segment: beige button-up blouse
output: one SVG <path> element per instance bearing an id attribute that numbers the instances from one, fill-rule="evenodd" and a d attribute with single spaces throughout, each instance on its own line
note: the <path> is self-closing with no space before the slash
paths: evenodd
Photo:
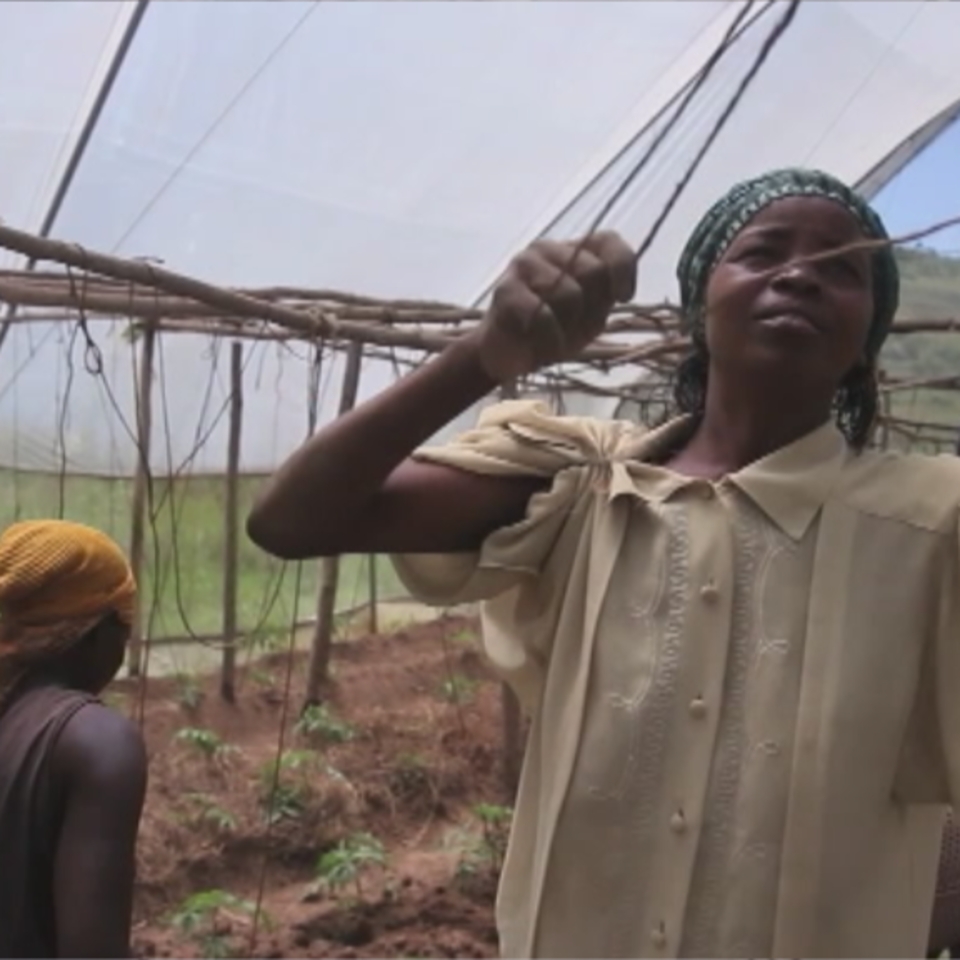
<path id="1" fill-rule="evenodd" d="M 419 457 L 481 473 L 553 476 L 551 489 L 531 499 L 526 520 L 490 535 L 478 554 L 396 556 L 397 569 L 412 593 L 437 606 L 481 599 L 485 651 L 534 718 L 496 910 L 504 956 L 677 957 L 681 956 L 918 957 L 925 955 L 944 809 L 960 791 L 960 557 L 958 539 L 960 460 L 851 450 L 832 424 L 715 483 L 690 479 L 650 464 L 686 427 L 679 420 L 649 433 L 629 423 L 553 416 L 540 404 L 515 400 L 487 409 L 477 427 L 448 446 L 420 451 Z"/>

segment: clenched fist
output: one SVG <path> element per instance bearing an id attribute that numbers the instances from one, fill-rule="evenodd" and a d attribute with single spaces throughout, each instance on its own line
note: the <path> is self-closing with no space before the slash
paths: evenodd
<path id="1" fill-rule="evenodd" d="M 618 234 L 604 231 L 588 238 L 573 260 L 578 244 L 539 240 L 515 257 L 495 289 L 490 307 L 477 333 L 481 364 L 489 376 L 502 383 L 549 365 L 574 359 L 602 332 L 609 313 L 615 304 L 629 301 L 634 296 L 637 270 L 634 252 Z"/>

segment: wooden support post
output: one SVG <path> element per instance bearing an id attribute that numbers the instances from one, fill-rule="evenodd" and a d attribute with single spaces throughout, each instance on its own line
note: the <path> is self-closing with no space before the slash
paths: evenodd
<path id="1" fill-rule="evenodd" d="M 503 760 L 504 786 L 511 803 L 518 787 L 524 747 L 524 737 L 522 727 L 522 715 L 519 702 L 513 690 L 505 683 L 501 683 L 501 703 L 503 723 Z M 511 382 L 502 386 L 500 393 L 502 399 L 515 399 L 517 395 L 516 383 Z"/>
<path id="2" fill-rule="evenodd" d="M 888 391 L 881 392 L 881 412 L 882 422 L 879 443 L 880 447 L 885 450 L 889 449 L 890 437 L 890 427 L 889 423 L 892 413 L 892 394 Z M 879 385 L 882 387 L 886 381 L 886 377 L 883 371 L 880 371 L 878 378 Z"/>
<path id="3" fill-rule="evenodd" d="M 332 641 L 337 588 L 339 575 L 339 557 L 325 557 L 320 562 L 320 580 L 317 605 L 317 617 L 311 645 L 304 702 L 304 708 L 320 703 L 320 688 L 328 673 Z M 354 407 L 359 384 L 363 354 L 363 344 L 355 342 L 350 345 L 347 355 L 339 409 L 339 415 L 343 415 Z"/>
<path id="4" fill-rule="evenodd" d="M 239 517 L 239 467 L 242 427 L 243 401 L 243 346 L 239 340 L 231 343 L 231 383 L 224 519 L 223 599 L 222 630 L 224 642 L 220 688 L 221 697 L 232 704 L 235 700 L 235 678 L 237 622 Z"/>
<path id="5" fill-rule="evenodd" d="M 136 414 L 137 428 L 137 460 L 135 468 L 132 502 L 131 534 L 129 556 L 130 565 L 138 587 L 138 598 L 128 648 L 128 675 L 136 678 L 141 674 L 144 625 L 143 557 L 148 494 L 152 423 L 152 387 L 155 347 L 157 332 L 151 324 L 143 328 L 140 359 Z"/>
<path id="6" fill-rule="evenodd" d="M 378 631 L 378 570 L 377 555 L 373 554 L 368 554 L 368 577 L 369 615 L 368 630 L 370 634 L 376 634 Z"/>
<path id="7" fill-rule="evenodd" d="M 518 788 L 523 755 L 524 741 L 522 726 L 522 716 L 519 702 L 514 692 L 506 683 L 501 683 L 502 710 L 504 729 L 504 785 L 511 804 Z"/>

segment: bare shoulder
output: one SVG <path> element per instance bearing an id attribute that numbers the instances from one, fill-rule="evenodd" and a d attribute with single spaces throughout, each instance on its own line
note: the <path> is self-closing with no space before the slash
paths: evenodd
<path id="1" fill-rule="evenodd" d="M 65 726 L 57 742 L 54 752 L 54 761 L 60 774 L 74 782 L 113 788 L 123 783 L 137 791 L 145 781 L 147 761 L 144 739 L 136 725 L 116 711 L 98 703 L 90 703 L 78 710 Z"/>

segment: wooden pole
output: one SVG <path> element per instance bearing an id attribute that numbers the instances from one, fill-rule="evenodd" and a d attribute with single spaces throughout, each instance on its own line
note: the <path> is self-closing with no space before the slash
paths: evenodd
<path id="1" fill-rule="evenodd" d="M 304 708 L 320 703 L 320 687 L 327 677 L 332 643 L 333 627 L 339 571 L 339 557 L 325 557 L 320 562 L 320 576 L 317 606 L 317 616 L 311 646 L 304 703 Z M 354 407 L 359 384 L 363 354 L 363 345 L 355 342 L 347 353 L 339 410 L 339 415 L 343 415 Z"/>
<path id="2" fill-rule="evenodd" d="M 501 705 L 503 721 L 504 785 L 511 802 L 518 788 L 523 752 L 522 716 L 519 702 L 511 687 L 505 683 L 501 683 Z M 515 381 L 502 385 L 500 393 L 502 399 L 516 399 L 517 393 Z"/>
<path id="3" fill-rule="evenodd" d="M 223 699 L 230 703 L 235 702 L 235 679 L 237 620 L 239 517 L 239 466 L 242 428 L 243 398 L 243 344 L 235 340 L 231 345 L 231 384 L 224 521 L 223 642 L 223 650 L 220 692 Z"/>
<path id="4" fill-rule="evenodd" d="M 17 251 L 38 260 L 51 260 L 86 271 L 91 271 L 116 279 L 140 283 L 160 291 L 190 298 L 208 306 L 236 315 L 272 321 L 302 333 L 312 339 L 323 336 L 362 342 L 368 341 L 400 346 L 411 345 L 411 333 L 354 321 L 339 321 L 327 315 L 256 298 L 179 274 L 147 261 L 127 260 L 85 249 L 77 245 L 35 236 L 0 224 L 0 246 Z M 417 333 L 412 338 L 415 342 L 430 343 L 432 336 L 424 333 Z"/>
<path id="5" fill-rule="evenodd" d="M 135 580 L 139 587 L 138 597 L 128 649 L 128 675 L 137 678 L 141 672 L 142 663 L 144 595 L 142 584 L 146 513 L 148 496 L 152 422 L 152 386 L 156 335 L 156 330 L 151 326 L 144 326 L 142 336 L 136 413 L 137 427 L 137 447 L 138 455 L 135 469 L 133 490 L 130 549 L 129 560 Z"/>
<path id="6" fill-rule="evenodd" d="M 336 315 L 309 305 L 296 307 L 229 289 L 215 286 L 144 260 L 128 260 L 86 249 L 78 245 L 36 236 L 0 223 L 0 247 L 19 252 L 36 260 L 52 261 L 116 280 L 149 287 L 148 300 L 156 301 L 156 292 L 186 298 L 225 314 L 269 322 L 299 333 L 310 341 L 321 337 L 430 351 L 445 349 L 451 338 L 426 331 L 397 329 L 388 324 L 341 319 Z M 68 278 L 67 286 L 57 291 L 60 301 L 93 310 L 96 304 L 83 293 L 83 279 Z M 623 353 L 622 345 L 597 341 L 585 348 L 581 358 L 611 361 Z M 109 310 L 125 316 L 148 311 L 146 305 L 134 303 L 137 295 L 129 291 L 115 298 Z M 6 303 L 54 305 L 46 299 L 37 300 L 24 296 L 8 290 L 2 297 Z"/>
<path id="7" fill-rule="evenodd" d="M 516 695 L 507 683 L 501 683 L 501 697 L 504 731 L 504 785 L 510 798 L 514 797 L 518 788 L 523 752 L 522 714 Z"/>
<path id="8" fill-rule="evenodd" d="M 378 631 L 378 605 L 377 556 L 371 553 L 368 557 L 369 609 L 369 618 L 368 629 L 370 634 L 376 634 Z"/>
<path id="9" fill-rule="evenodd" d="M 890 438 L 890 429 L 889 422 L 892 410 L 892 397 L 890 391 L 881 390 L 886 379 L 882 370 L 879 375 L 880 400 L 881 412 L 881 424 L 880 447 L 885 450 L 889 448 Z"/>

